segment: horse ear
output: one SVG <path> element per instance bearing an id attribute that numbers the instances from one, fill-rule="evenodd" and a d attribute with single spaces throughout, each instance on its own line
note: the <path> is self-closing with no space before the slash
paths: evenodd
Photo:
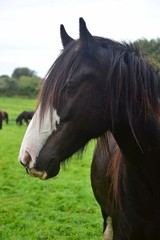
<path id="1" fill-rule="evenodd" d="M 86 26 L 86 24 L 83 18 L 81 18 L 79 19 L 80 29 L 80 41 L 83 47 L 89 50 L 89 51 L 92 55 L 96 53 L 97 53 L 100 48 L 99 44 L 97 42 L 93 36 L 91 35 Z"/>
<path id="2" fill-rule="evenodd" d="M 60 32 L 62 44 L 65 49 L 66 45 L 67 45 L 72 41 L 74 41 L 74 39 L 69 36 L 66 31 L 63 25 L 60 25 Z"/>

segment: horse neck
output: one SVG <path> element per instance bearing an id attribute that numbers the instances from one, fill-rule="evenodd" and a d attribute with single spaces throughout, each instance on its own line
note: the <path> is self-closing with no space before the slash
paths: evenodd
<path id="1" fill-rule="evenodd" d="M 155 120 L 145 122 L 138 122 L 134 127 L 133 131 L 129 125 L 128 126 L 121 124 L 116 127 L 114 136 L 125 158 L 126 176 L 128 179 L 129 188 L 131 189 L 135 188 L 135 184 L 142 183 L 143 186 L 146 186 L 154 191 L 157 199 L 160 200 L 160 190 L 157 191 L 157 184 L 160 185 L 160 176 L 159 178 L 160 163 L 159 159 L 160 155 L 160 124 Z"/>

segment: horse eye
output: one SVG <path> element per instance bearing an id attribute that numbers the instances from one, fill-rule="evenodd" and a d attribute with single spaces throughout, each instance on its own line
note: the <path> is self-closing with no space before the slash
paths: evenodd
<path id="1" fill-rule="evenodd" d="M 70 81 L 70 82 L 67 83 L 66 88 L 67 91 L 71 91 L 76 85 L 75 83 Z"/>
<path id="2" fill-rule="evenodd" d="M 66 86 L 67 90 L 71 89 L 72 88 L 72 84 L 69 82 Z"/>

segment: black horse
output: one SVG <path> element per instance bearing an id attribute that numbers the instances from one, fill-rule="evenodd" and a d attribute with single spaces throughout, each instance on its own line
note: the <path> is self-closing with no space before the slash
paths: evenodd
<path id="1" fill-rule="evenodd" d="M 26 111 L 23 111 L 23 112 L 19 114 L 19 115 L 16 119 L 16 124 L 18 125 L 22 125 L 23 121 L 28 125 L 30 120 L 31 120 L 34 114 L 34 111 L 28 111 L 30 112 Z"/>
<path id="2" fill-rule="evenodd" d="M 7 112 L 2 110 L 0 110 L 0 129 L 2 129 L 2 125 L 4 120 L 5 121 L 7 125 L 9 121 L 9 117 Z"/>
<path id="3" fill-rule="evenodd" d="M 117 42 L 100 37 L 95 37 L 90 34 L 83 19 L 80 17 L 80 36 L 79 40 L 73 40 L 66 32 L 61 24 L 61 36 L 64 49 L 49 71 L 44 82 L 39 98 L 39 106 L 25 134 L 20 150 L 19 159 L 30 175 L 45 179 L 51 178 L 57 175 L 60 169 L 60 164 L 69 157 L 79 150 L 84 148 L 90 139 L 98 138 L 98 144 L 96 149 L 92 167 L 92 183 L 95 195 L 101 206 L 104 219 L 105 221 L 109 215 L 112 219 L 113 235 L 113 240 L 151 240 L 160 239 L 160 160 L 160 102 L 160 77 L 157 70 L 140 55 L 138 48 L 130 44 Z M 99 176 L 101 181 L 95 182 Z"/>
<path id="4" fill-rule="evenodd" d="M 2 129 L 3 117 L 1 110 L 0 113 L 0 129 Z"/>

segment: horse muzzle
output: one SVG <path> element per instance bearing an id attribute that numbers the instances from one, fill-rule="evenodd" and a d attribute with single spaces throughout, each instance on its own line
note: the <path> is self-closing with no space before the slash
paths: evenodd
<path id="1" fill-rule="evenodd" d="M 42 180 L 48 179 L 47 178 L 47 173 L 45 171 L 41 172 L 42 171 L 38 171 L 34 168 L 31 168 L 31 169 L 26 165 L 25 165 L 20 161 L 21 164 L 25 167 L 26 171 L 29 175 L 34 177 L 38 177 Z"/>
<path id="2" fill-rule="evenodd" d="M 36 170 L 34 166 L 31 167 L 30 165 L 31 161 L 31 157 L 29 153 L 27 152 L 26 151 L 23 159 L 23 163 L 21 159 L 20 158 L 20 162 L 25 168 L 27 173 L 32 176 L 34 177 L 38 177 L 43 180 L 47 179 L 47 175 L 46 171 L 40 171 Z"/>
<path id="3" fill-rule="evenodd" d="M 47 174 L 44 170 L 44 172 L 37 171 L 37 170 L 33 168 L 31 169 L 27 169 L 27 171 L 29 174 L 30 175 L 34 177 L 38 177 L 42 180 L 48 179 L 47 178 Z"/>
<path id="4" fill-rule="evenodd" d="M 60 162 L 55 160 L 54 158 L 51 158 L 47 165 L 40 168 L 41 165 L 38 158 L 37 161 L 33 162 L 30 154 L 26 151 L 24 151 L 26 152 L 22 154 L 24 155 L 19 156 L 19 160 L 22 165 L 24 166 L 28 174 L 34 177 L 37 177 L 41 179 L 41 180 L 45 180 L 56 176 L 59 173 L 60 169 Z"/>

